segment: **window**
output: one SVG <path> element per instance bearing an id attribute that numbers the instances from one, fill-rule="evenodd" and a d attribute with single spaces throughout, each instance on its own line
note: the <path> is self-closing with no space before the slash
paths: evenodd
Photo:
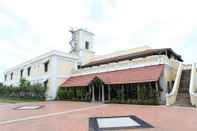
<path id="1" fill-rule="evenodd" d="M 48 69 L 49 61 L 48 61 L 44 63 L 44 71 L 47 72 L 48 72 Z"/>
<path id="2" fill-rule="evenodd" d="M 20 72 L 20 76 L 22 79 L 23 75 L 23 71 L 25 70 L 21 69 Z"/>
<path id="3" fill-rule="evenodd" d="M 4 78 L 5 81 L 7 81 L 7 75 L 5 75 Z"/>
<path id="4" fill-rule="evenodd" d="M 30 76 L 31 71 L 31 67 L 28 67 L 27 72 L 28 76 Z"/>
<path id="5" fill-rule="evenodd" d="M 13 78 L 13 71 L 11 74 L 11 81 Z"/>
<path id="6" fill-rule="evenodd" d="M 175 82 L 176 81 L 172 80 L 171 85 L 173 87 Z"/>
<path id="7" fill-rule="evenodd" d="M 79 65 L 77 65 L 77 69 L 80 69 L 82 67 Z"/>
<path id="8" fill-rule="evenodd" d="M 44 87 L 47 87 L 48 85 L 48 80 L 44 81 Z"/>
<path id="9" fill-rule="evenodd" d="M 85 43 L 85 48 L 88 49 L 89 49 L 89 42 L 87 40 Z"/>

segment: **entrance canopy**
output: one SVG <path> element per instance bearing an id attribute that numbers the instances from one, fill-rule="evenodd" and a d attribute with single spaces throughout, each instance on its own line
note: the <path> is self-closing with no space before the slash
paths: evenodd
<path id="1" fill-rule="evenodd" d="M 163 71 L 164 65 L 153 65 L 151 66 L 147 66 L 143 67 L 126 69 L 122 70 L 118 70 L 114 71 L 97 73 L 84 75 L 77 76 L 73 76 L 66 80 L 62 85 L 62 87 L 71 87 L 88 86 L 96 77 L 104 82 L 104 84 L 120 84 L 137 83 L 154 82 L 159 80 L 161 75 Z"/>

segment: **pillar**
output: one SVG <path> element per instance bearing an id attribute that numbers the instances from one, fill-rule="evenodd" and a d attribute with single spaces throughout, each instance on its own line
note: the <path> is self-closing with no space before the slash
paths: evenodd
<path id="1" fill-rule="evenodd" d="M 155 82 L 156 92 L 157 93 L 156 96 L 158 101 L 161 102 L 160 94 L 158 82 Z"/>
<path id="2" fill-rule="evenodd" d="M 99 89 L 99 101 L 101 101 L 101 87 L 102 86 L 98 85 Z"/>
<path id="3" fill-rule="evenodd" d="M 105 102 L 105 98 L 104 89 L 104 85 L 102 84 L 101 88 L 102 86 L 102 102 Z"/>
<path id="4" fill-rule="evenodd" d="M 158 82 L 155 82 L 156 92 L 159 93 L 159 91 Z M 159 94 L 156 95 L 159 96 Z"/>
<path id="5" fill-rule="evenodd" d="M 92 102 L 96 101 L 95 100 L 95 94 L 94 89 L 94 85 L 92 85 Z"/>
<path id="6" fill-rule="evenodd" d="M 140 89 L 140 85 L 137 83 L 136 87 L 137 85 L 137 100 L 140 100 L 140 95 L 139 97 L 140 92 L 139 94 L 140 90 L 139 87 Z"/>
<path id="7" fill-rule="evenodd" d="M 152 97 L 153 95 L 153 91 L 151 83 L 149 83 L 149 97 Z"/>
<path id="8" fill-rule="evenodd" d="M 121 88 L 121 101 L 124 102 L 124 95 L 125 97 L 124 90 L 124 85 L 122 85 Z"/>
<path id="9" fill-rule="evenodd" d="M 111 101 L 111 94 L 110 85 L 108 85 L 108 101 Z"/>

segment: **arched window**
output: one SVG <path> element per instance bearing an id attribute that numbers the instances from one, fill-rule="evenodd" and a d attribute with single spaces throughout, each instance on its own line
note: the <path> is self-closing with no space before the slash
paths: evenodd
<path id="1" fill-rule="evenodd" d="M 87 40 L 85 43 L 85 48 L 88 49 L 89 49 L 89 42 Z"/>

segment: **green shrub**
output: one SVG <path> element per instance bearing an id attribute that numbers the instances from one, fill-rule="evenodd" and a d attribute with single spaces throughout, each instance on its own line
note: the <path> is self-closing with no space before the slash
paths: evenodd
<path id="1" fill-rule="evenodd" d="M 0 97 L 5 98 L 28 98 L 32 99 L 45 100 L 46 96 L 45 98 L 45 92 L 46 94 L 47 87 L 45 87 L 40 84 L 35 84 L 31 85 L 29 81 L 22 79 L 20 82 L 19 86 L 15 87 L 11 86 L 0 86 Z"/>
<path id="2" fill-rule="evenodd" d="M 80 87 L 76 87 L 68 88 L 70 87 L 65 88 L 61 88 L 61 86 L 58 90 L 56 99 L 59 100 L 66 100 L 81 101 L 91 101 L 91 95 L 86 89 L 88 88 Z"/>

